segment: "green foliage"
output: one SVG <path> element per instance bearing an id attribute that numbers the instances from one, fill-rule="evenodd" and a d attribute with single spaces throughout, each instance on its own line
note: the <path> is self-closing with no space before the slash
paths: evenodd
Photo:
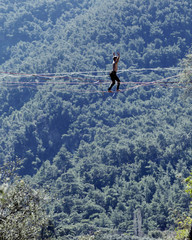
<path id="1" fill-rule="evenodd" d="M 188 54 L 181 62 L 181 65 L 183 69 L 182 73 L 180 75 L 180 80 L 184 85 L 186 89 L 185 94 L 185 98 L 186 98 L 190 96 L 191 96 L 192 89 L 191 85 L 192 81 L 191 66 L 192 68 L 192 54 Z"/>
<path id="2" fill-rule="evenodd" d="M 0 51 L 1 71 L 33 73 L 34 76 L 26 79 L 33 85 L 27 87 L 20 84 L 25 79 L 14 76 L 19 87 L 2 86 L 0 93 L 0 134 L 0 161 L 7 164 L 19 158 L 23 159 L 23 168 L 18 172 L 30 181 L 30 188 L 45 189 L 54 198 L 47 206 L 47 210 L 56 223 L 56 231 L 61 239 L 85 238 L 116 239 L 139 239 L 141 234 L 148 235 L 144 239 L 163 237 L 167 240 L 173 237 L 163 234 L 165 230 L 173 230 L 175 226 L 175 212 L 188 212 L 189 198 L 183 191 L 182 179 L 188 177 L 191 166 L 191 146 L 192 138 L 191 99 L 184 101 L 180 97 L 183 93 L 182 89 L 154 87 L 147 86 L 115 95 L 83 93 L 79 90 L 94 90 L 95 86 L 68 85 L 62 86 L 55 81 L 41 81 L 34 73 L 53 73 L 89 71 L 111 71 L 111 53 L 117 49 L 122 54 L 118 69 L 158 67 L 159 71 L 149 73 L 145 71 L 139 73 L 132 71 L 119 72 L 121 81 L 153 81 L 171 76 L 173 72 L 163 69 L 176 66 L 189 50 L 192 42 L 191 19 L 192 4 L 190 0 L 183 1 L 173 0 L 146 1 L 136 0 L 128 2 L 121 0 L 114 4 L 114 0 L 78 1 L 65 0 L 19 1 L 8 0 L 0 6 L 0 38 L 1 42 Z M 7 193 L 0 191 L 6 202 L 18 187 L 14 185 Z M 1 75 L 1 81 L 11 82 L 13 75 Z M 184 66 L 189 74 L 191 55 Z M 32 205 L 43 224 L 38 206 Z M 24 213 L 17 216 L 25 222 Z M 22 194 L 27 194 L 19 182 Z M 40 225 L 35 225 L 37 234 L 40 230 Z M 34 191 L 30 190 L 30 194 L 34 197 Z M 108 77 L 103 75 L 104 80 L 108 81 Z M 83 79 L 79 72 L 78 79 Z M 190 82 L 190 74 L 186 76 Z M 99 88 L 107 88 L 105 84 Z"/>
<path id="3" fill-rule="evenodd" d="M 184 221 L 179 221 L 178 224 L 179 228 L 178 226 L 177 232 L 176 239 L 181 240 L 190 239 L 189 237 L 189 233 L 191 228 L 192 222 L 192 218 L 190 217 L 186 217 Z"/>
<path id="4" fill-rule="evenodd" d="M 1 184 L 7 184 L 9 182 L 13 181 L 15 177 L 16 177 L 18 172 L 22 167 L 23 161 L 20 159 L 17 158 L 13 161 L 4 163 L 0 168 L 0 178 Z"/>
<path id="5" fill-rule="evenodd" d="M 183 216 L 182 214 L 182 218 L 178 221 L 178 225 L 176 233 L 177 233 L 176 239 L 180 240 L 191 239 L 191 231 L 192 221 L 191 214 L 192 210 L 190 206 L 190 210 L 186 217 L 185 215 Z M 185 179 L 186 184 L 187 183 L 186 187 L 186 191 L 192 198 L 192 176 L 189 176 L 189 177 Z"/>
<path id="6" fill-rule="evenodd" d="M 5 184 L 1 185 L 0 207 L 1 211 L 0 218 L 1 219 L 0 224 L 0 239 L 5 240 L 11 240 L 16 239 L 20 240 L 35 239 L 49 239 L 50 233 L 45 233 L 48 226 L 49 226 L 48 219 L 45 213 L 42 209 L 41 202 L 42 204 L 42 198 L 41 193 L 36 191 L 32 189 L 22 180 L 20 181 L 15 181 L 13 185 Z"/>

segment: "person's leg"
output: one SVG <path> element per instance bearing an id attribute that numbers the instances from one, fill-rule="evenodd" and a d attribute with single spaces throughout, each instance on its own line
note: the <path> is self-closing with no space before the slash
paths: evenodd
<path id="1" fill-rule="evenodd" d="M 116 74 L 117 87 L 117 92 L 119 90 L 120 84 L 120 80 Z"/>
<path id="2" fill-rule="evenodd" d="M 112 80 L 112 82 L 109 88 L 108 89 L 109 92 L 115 84 L 115 80 Z"/>
<path id="3" fill-rule="evenodd" d="M 109 92 L 115 84 L 115 82 L 114 73 L 112 72 L 111 71 L 110 75 L 112 83 L 111 84 L 109 88 L 108 89 Z"/>

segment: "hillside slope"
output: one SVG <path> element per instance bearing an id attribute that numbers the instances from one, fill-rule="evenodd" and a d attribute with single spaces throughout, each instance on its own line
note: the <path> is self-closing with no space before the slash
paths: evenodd
<path id="1" fill-rule="evenodd" d="M 191 1 L 157 1 L 149 0 L 126 2 L 122 0 L 115 4 L 113 0 L 77 1 L 60 0 L 58 1 L 45 0 L 41 1 L 7 1 L 0 8 L 2 26 L 0 30 L 2 43 L 0 54 L 2 87 L 0 91 L 1 133 L 0 146 L 1 152 L 0 157 L 1 161 L 12 161 L 18 157 L 24 159 L 24 166 L 20 173 L 36 187 L 46 188 L 53 199 L 47 209 L 54 220 L 58 236 L 67 238 L 100 230 L 109 233 L 113 230 L 130 235 L 140 236 L 144 234 L 151 236 L 153 232 L 174 229 L 177 215 L 188 210 L 189 199 L 184 192 L 182 182 L 183 178 L 188 176 L 191 166 L 191 144 L 192 138 L 191 99 L 183 99 L 184 90 L 165 86 L 143 86 L 137 89 L 126 91 L 126 84 L 121 86 L 124 91 L 118 94 L 102 94 L 101 91 L 106 89 L 110 81 L 107 75 L 111 68 L 111 59 L 113 51 L 120 51 L 119 75 L 122 82 L 135 81 L 155 81 L 178 73 L 173 71 L 173 67 L 177 67 L 179 62 L 191 48 L 192 38 Z M 67 82 L 77 81 L 77 85 L 63 84 L 66 79 L 39 79 L 38 73 L 68 75 Z M 82 84 L 86 79 L 96 80 L 101 74 L 104 81 L 102 84 Z M 159 71 L 141 71 L 141 68 L 159 68 Z M 33 75 L 14 75 L 10 73 L 29 73 Z M 11 87 L 5 81 L 19 84 Z M 22 85 L 23 81 L 31 82 L 32 85 Z M 135 69 L 134 73 L 127 71 L 130 67 Z M 142 219 L 142 227 L 138 218 L 139 214 Z M 87 76 L 81 75 L 82 71 L 87 72 Z M 88 93 L 93 90 L 97 93 Z"/>

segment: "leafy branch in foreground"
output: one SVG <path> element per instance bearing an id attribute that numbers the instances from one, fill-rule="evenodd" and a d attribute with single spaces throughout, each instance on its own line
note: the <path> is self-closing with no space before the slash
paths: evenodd
<path id="1" fill-rule="evenodd" d="M 51 227 L 50 222 L 45 212 L 42 207 L 43 197 L 41 193 L 32 189 L 22 180 L 18 180 L 10 186 L 7 184 L 1 185 L 0 198 L 0 240 L 15 240 L 44 239 L 50 239 L 54 232 L 54 229 Z M 48 227 L 50 231 L 48 233 Z"/>
<path id="2" fill-rule="evenodd" d="M 3 164 L 0 168 L 0 184 L 4 184 L 8 182 L 11 182 L 15 178 L 17 177 L 17 173 L 22 167 L 22 165 L 23 161 L 21 159 L 17 158 L 14 160 L 10 161 L 3 163 Z"/>
<path id="3" fill-rule="evenodd" d="M 37 190 L 32 189 L 24 180 L 17 176 L 17 172 L 22 164 L 21 160 L 17 159 L 8 163 L 4 163 L 0 170 L 0 231 L 0 240 L 21 240 L 54 239 L 55 234 L 53 225 L 46 213 L 44 208 L 45 202 L 45 194 L 43 191 Z"/>
<path id="4" fill-rule="evenodd" d="M 177 234 L 176 239 L 179 240 L 192 240 L 192 206 L 190 206 L 190 210 L 188 216 L 185 217 L 184 220 L 180 220 L 178 223 Z M 192 175 L 185 179 L 186 184 L 187 182 L 186 191 L 190 196 L 192 198 Z M 191 203 L 192 205 L 192 202 Z"/>

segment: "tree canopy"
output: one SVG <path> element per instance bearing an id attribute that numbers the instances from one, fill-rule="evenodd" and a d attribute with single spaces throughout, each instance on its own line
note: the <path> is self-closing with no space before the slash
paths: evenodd
<path id="1" fill-rule="evenodd" d="M 132 1 L 94 0 L 71 1 L 67 0 L 18 1 L 6 0 L 0 7 L 0 65 L 0 103 L 0 134 L 0 162 L 10 163 L 18 158 L 23 159 L 23 167 L 18 173 L 34 188 L 43 188 L 51 194 L 52 200 L 48 206 L 48 213 L 53 217 L 58 238 L 74 239 L 78 236 L 84 237 L 88 235 L 105 239 L 113 238 L 138 239 L 142 237 L 146 239 L 163 238 L 168 239 L 167 231 L 174 231 L 177 217 L 180 213 L 188 212 L 190 198 L 183 190 L 182 180 L 189 175 L 191 168 L 191 145 L 192 139 L 191 98 L 184 98 L 185 84 L 181 87 L 173 85 L 147 85 L 127 90 L 123 87 L 129 82 L 151 82 L 177 75 L 177 81 L 182 80 L 187 68 L 189 87 L 191 77 L 188 65 L 179 63 L 190 52 L 192 41 L 192 4 L 190 0 L 136 0 Z M 119 73 L 121 88 L 126 90 L 117 94 L 100 93 L 111 83 L 108 74 L 111 70 L 113 51 L 120 51 Z M 102 81 L 99 85 L 85 84 L 87 79 L 94 82 L 101 77 Z"/>

